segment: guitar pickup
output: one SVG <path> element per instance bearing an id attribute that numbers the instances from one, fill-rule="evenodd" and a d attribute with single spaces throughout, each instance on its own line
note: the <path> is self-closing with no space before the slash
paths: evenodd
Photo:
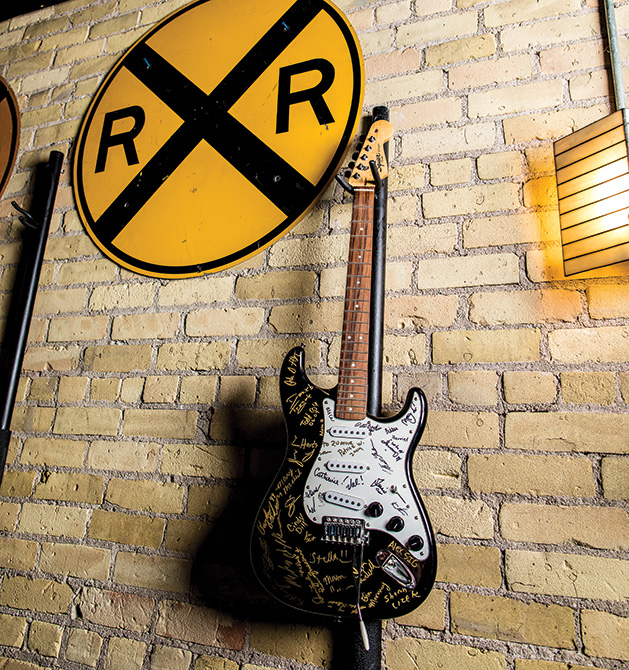
<path id="1" fill-rule="evenodd" d="M 368 539 L 368 534 L 365 528 L 365 524 L 363 520 L 338 517 L 323 517 L 323 540 L 329 542 L 343 544 L 358 545 L 365 544 Z"/>
<path id="2" fill-rule="evenodd" d="M 335 472 L 339 472 L 358 473 L 356 474 L 364 473 L 367 469 L 366 464 L 358 462 L 344 461 L 330 461 L 326 463 L 326 468 L 330 471 Z"/>
<path id="3" fill-rule="evenodd" d="M 347 495 L 347 494 L 334 491 L 327 491 L 322 495 L 325 502 L 354 510 L 363 510 L 366 506 L 365 501 L 359 498 Z"/>

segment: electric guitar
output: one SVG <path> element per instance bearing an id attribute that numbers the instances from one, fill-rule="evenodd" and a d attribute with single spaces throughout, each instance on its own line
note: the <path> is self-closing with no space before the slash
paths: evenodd
<path id="1" fill-rule="evenodd" d="M 330 391 L 318 388 L 306 377 L 303 348 L 296 347 L 287 354 L 280 372 L 280 392 L 288 439 L 286 455 L 278 473 L 257 514 L 252 536 L 251 555 L 254 571 L 264 587 L 280 601 L 304 611 L 332 616 L 383 619 L 404 615 L 417 607 L 428 595 L 436 574 L 436 550 L 431 525 L 411 474 L 411 459 L 426 422 L 426 399 L 421 389 L 411 389 L 401 412 L 390 419 L 367 416 L 367 401 L 374 196 L 377 183 L 388 174 L 384 145 L 393 133 L 388 120 L 373 123 L 348 181 L 354 192 L 338 386 Z"/>

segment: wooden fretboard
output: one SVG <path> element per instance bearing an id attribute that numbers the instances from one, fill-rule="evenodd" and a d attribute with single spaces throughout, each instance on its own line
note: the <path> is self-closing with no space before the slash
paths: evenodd
<path id="1" fill-rule="evenodd" d="M 355 187 L 353 202 L 343 324 L 340 357 L 339 376 L 335 414 L 339 419 L 358 420 L 365 418 L 367 409 L 371 284 L 372 262 L 374 197 L 374 186 Z"/>

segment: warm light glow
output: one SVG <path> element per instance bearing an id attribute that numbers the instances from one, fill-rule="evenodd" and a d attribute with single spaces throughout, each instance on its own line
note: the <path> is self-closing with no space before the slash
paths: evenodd
<path id="1" fill-rule="evenodd" d="M 555 142 L 554 147 L 564 268 L 566 276 L 629 260 L 629 168 L 625 130 L 625 108 Z"/>

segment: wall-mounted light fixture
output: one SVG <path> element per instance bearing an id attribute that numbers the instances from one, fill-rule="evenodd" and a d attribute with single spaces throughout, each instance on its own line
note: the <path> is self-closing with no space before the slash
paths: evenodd
<path id="1" fill-rule="evenodd" d="M 625 105 L 625 97 L 615 20 L 613 0 L 604 0 L 617 111 L 610 115 L 554 143 L 554 148 L 564 269 L 567 276 L 629 260 L 629 180 L 628 141 L 629 115 Z"/>

